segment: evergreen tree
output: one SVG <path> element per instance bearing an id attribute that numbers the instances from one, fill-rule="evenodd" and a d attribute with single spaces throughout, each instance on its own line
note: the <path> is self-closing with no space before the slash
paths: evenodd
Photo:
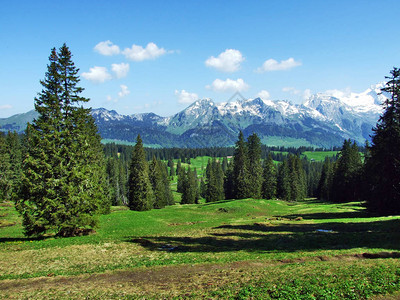
<path id="1" fill-rule="evenodd" d="M 172 159 L 169 159 L 168 162 L 168 166 L 170 169 L 170 174 L 168 174 L 172 177 L 176 175 L 175 174 L 174 163 Z"/>
<path id="2" fill-rule="evenodd" d="M 6 147 L 9 154 L 9 170 L 8 175 L 10 186 L 10 190 L 5 199 L 10 200 L 16 200 L 18 196 L 21 183 L 22 169 L 22 147 L 19 135 L 15 132 L 9 132 L 6 136 Z"/>
<path id="3" fill-rule="evenodd" d="M 169 187 L 168 172 L 165 165 L 159 160 L 156 160 L 155 156 L 153 156 L 153 159 L 150 164 L 149 169 L 149 176 L 150 182 L 152 186 L 154 195 L 154 208 L 162 208 L 167 205 L 171 205 L 172 199 L 172 195 Z"/>
<path id="4" fill-rule="evenodd" d="M 61 236 L 70 236 L 87 233 L 96 225 L 95 213 L 108 211 L 109 207 L 102 148 L 96 126 L 89 110 L 77 105 L 82 102 L 86 102 L 90 100 L 79 95 L 84 89 L 78 86 L 79 81 L 78 70 L 72 61 L 72 55 L 65 43 L 57 52 L 55 48 L 52 49 L 45 78 L 41 83 L 44 88 L 35 100 L 35 109 L 39 113 L 39 117 L 26 127 L 26 148 L 21 180 L 21 188 L 15 206 L 23 218 L 23 224 L 26 235 L 42 235 L 50 230 Z"/>
<path id="5" fill-rule="evenodd" d="M 148 164 L 146 160 L 146 156 L 141 137 L 138 134 L 137 138 L 137 142 L 133 149 L 131 161 L 130 166 L 130 172 L 128 182 L 129 191 L 128 193 L 129 209 L 139 211 L 144 211 L 152 209 L 154 205 L 153 191 L 151 185 L 149 178 Z"/>
<path id="6" fill-rule="evenodd" d="M 249 170 L 248 149 L 242 132 L 240 131 L 238 139 L 236 143 L 234 156 L 233 161 L 233 185 L 234 189 L 233 194 L 236 199 L 240 199 L 247 198 L 251 196 L 251 191 L 249 177 L 250 179 Z"/>
<path id="7" fill-rule="evenodd" d="M 366 158 L 365 172 L 366 186 L 366 192 L 364 196 L 367 201 L 367 206 L 370 211 L 383 215 L 394 214 L 400 214 L 400 117 L 400 69 L 394 68 L 390 71 L 391 76 L 387 77 L 388 81 L 382 91 L 387 93 L 391 96 L 383 104 L 385 110 L 379 119 L 375 129 L 373 129 L 372 143 L 368 149 L 368 154 Z"/>
<path id="8" fill-rule="evenodd" d="M 288 159 L 285 159 L 279 166 L 278 170 L 277 185 L 277 192 L 278 198 L 282 199 L 287 200 L 291 199 L 291 188 L 290 175 L 290 171 L 288 163 Z"/>
<path id="9" fill-rule="evenodd" d="M 233 176 L 233 163 L 229 163 L 228 166 L 228 167 L 225 173 L 224 186 L 225 199 L 234 199 L 235 197 L 234 179 Z"/>
<path id="10" fill-rule="evenodd" d="M 288 200 L 294 201 L 303 200 L 307 196 L 307 192 L 306 175 L 301 162 L 300 158 L 296 155 L 289 155 L 288 162 L 289 160 L 289 168 L 290 176 L 289 174 L 290 182 L 290 189 L 291 187 L 290 197 Z"/>
<path id="11" fill-rule="evenodd" d="M 214 159 L 209 162 L 206 168 L 206 189 L 205 196 L 206 202 L 211 202 L 220 200 L 224 199 L 224 175 L 220 163 Z"/>
<path id="12" fill-rule="evenodd" d="M 354 142 L 353 145 L 350 139 L 344 141 L 344 142 L 337 161 L 336 164 L 335 172 L 333 177 L 332 190 L 331 196 L 333 201 L 337 202 L 356 201 L 360 199 L 359 187 L 360 183 L 359 180 L 362 174 L 362 162 L 357 145 Z"/>
<path id="13" fill-rule="evenodd" d="M 331 162 L 329 158 L 326 158 L 324 162 L 323 168 L 321 174 L 320 179 L 318 184 L 317 195 L 318 198 L 327 201 L 331 201 L 332 186 L 333 182 L 334 168 L 334 163 Z"/>
<path id="14" fill-rule="evenodd" d="M 263 173 L 263 169 L 261 163 L 261 142 L 258 136 L 254 133 L 248 137 L 248 153 L 249 175 L 249 197 L 255 198 L 257 199 L 261 198 L 262 178 Z"/>
<path id="15" fill-rule="evenodd" d="M 273 199 L 276 197 L 277 189 L 277 172 L 272 158 L 270 154 L 267 159 L 264 162 L 263 174 L 262 195 L 264 199 Z"/>
<path id="16" fill-rule="evenodd" d="M 226 156 L 224 158 L 223 156 L 222 165 L 222 170 L 224 173 L 225 174 L 227 172 L 228 168 L 228 160 Z"/>
<path id="17" fill-rule="evenodd" d="M 5 135 L 1 132 L 0 133 L 0 201 L 9 200 L 12 189 L 11 173 L 10 154 L 8 150 L 9 150 L 6 143 L 6 139 Z"/>
<path id="18" fill-rule="evenodd" d="M 182 189 L 181 204 L 191 204 L 198 203 L 199 197 L 199 189 L 197 177 L 195 171 L 191 171 L 190 166 L 187 171 L 183 170 L 184 169 L 181 170 L 182 182 Z"/>
<path id="19" fill-rule="evenodd" d="M 164 194 L 166 205 L 175 205 L 173 195 L 170 186 L 170 179 L 168 175 L 168 170 L 167 165 L 166 165 L 162 162 L 159 159 L 158 163 L 159 161 L 161 172 L 161 176 L 164 188 Z"/>

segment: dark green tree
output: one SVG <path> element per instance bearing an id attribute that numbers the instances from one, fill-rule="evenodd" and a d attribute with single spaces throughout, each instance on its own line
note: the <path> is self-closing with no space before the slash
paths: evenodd
<path id="1" fill-rule="evenodd" d="M 273 199 L 276 197 L 277 189 L 277 171 L 275 166 L 271 155 L 269 155 L 267 159 L 264 162 L 263 174 L 262 179 L 263 177 L 262 190 L 262 195 L 264 199 Z"/>
<path id="2" fill-rule="evenodd" d="M 249 136 L 247 140 L 248 150 L 249 179 L 249 197 L 257 199 L 261 198 L 261 193 L 263 178 L 263 170 L 261 160 L 261 142 L 257 134 L 253 133 L 253 134 Z"/>
<path id="3" fill-rule="evenodd" d="M 198 203 L 199 198 L 200 194 L 199 190 L 199 186 L 196 173 L 195 171 L 191 171 L 190 166 L 186 172 L 184 169 L 181 170 L 182 182 L 183 187 L 181 199 L 181 204 L 191 204 Z"/>
<path id="4" fill-rule="evenodd" d="M 234 189 L 233 194 L 236 199 L 240 199 L 247 198 L 251 196 L 250 178 L 249 166 L 248 151 L 247 145 L 244 139 L 243 133 L 240 131 L 238 139 L 236 143 L 234 155 L 233 160 L 233 185 Z"/>
<path id="5" fill-rule="evenodd" d="M 1 132 L 0 133 L 0 202 L 5 200 L 9 200 L 11 194 L 12 188 L 13 183 L 12 185 L 11 175 L 12 171 L 11 172 L 10 155 L 9 150 L 6 143 L 6 139 L 5 135 Z"/>
<path id="6" fill-rule="evenodd" d="M 173 204 L 172 195 L 169 186 L 168 172 L 167 168 L 160 160 L 156 160 L 154 155 L 149 167 L 149 178 L 153 189 L 154 199 L 154 208 L 162 208 L 168 205 Z"/>
<path id="7" fill-rule="evenodd" d="M 350 139 L 344 141 L 342 148 L 339 154 L 339 157 L 336 163 L 335 172 L 333 178 L 331 195 L 332 201 L 338 202 L 355 201 L 360 200 L 360 179 L 362 175 L 362 162 L 358 147 L 355 143 L 352 143 Z"/>
<path id="8" fill-rule="evenodd" d="M 149 179 L 149 175 L 148 164 L 146 160 L 146 156 L 141 137 L 138 134 L 137 138 L 137 142 L 133 149 L 131 161 L 130 166 L 130 171 L 129 175 L 128 184 L 129 189 L 128 196 L 129 207 L 131 210 L 142 211 L 151 210 L 154 206 L 154 198 L 151 184 Z"/>
<path id="9" fill-rule="evenodd" d="M 278 170 L 277 183 L 277 194 L 278 198 L 282 199 L 287 200 L 291 199 L 291 184 L 290 179 L 291 181 L 290 175 L 290 171 L 288 161 L 288 159 L 285 159 L 279 166 Z"/>
<path id="10" fill-rule="evenodd" d="M 100 212 L 105 212 L 109 210 L 108 196 L 105 173 L 102 148 L 94 121 L 90 114 L 90 109 L 85 109 L 79 104 L 90 100 L 80 96 L 84 89 L 78 86 L 79 80 L 78 71 L 72 60 L 72 55 L 65 43 L 58 52 L 53 47 L 49 59 L 49 63 L 45 77 L 41 82 L 43 89 L 35 100 L 35 108 L 40 116 L 27 126 L 26 135 L 26 148 L 21 179 L 21 188 L 15 206 L 23 218 L 23 224 L 26 236 L 41 235 L 47 232 L 53 232 L 61 236 L 70 236 L 87 233 L 97 225 L 95 215 Z"/>
<path id="11" fill-rule="evenodd" d="M 332 186 L 333 182 L 334 170 L 334 165 L 329 158 L 325 159 L 318 186 L 317 191 L 317 197 L 320 199 L 327 201 L 331 201 Z"/>
<path id="12" fill-rule="evenodd" d="M 206 202 L 211 202 L 220 200 L 224 199 L 224 174 L 222 170 L 221 164 L 215 159 L 210 160 L 206 168 L 206 189 L 205 196 Z"/>
<path id="13" fill-rule="evenodd" d="M 384 109 L 384 113 L 380 117 L 376 126 L 373 130 L 372 142 L 368 150 L 365 167 L 366 192 L 364 196 L 367 202 L 367 206 L 370 211 L 381 215 L 400 214 L 400 116 L 400 69 L 394 67 L 390 73 L 390 77 L 386 77 L 388 81 L 382 91 L 390 95 L 383 105 Z"/>

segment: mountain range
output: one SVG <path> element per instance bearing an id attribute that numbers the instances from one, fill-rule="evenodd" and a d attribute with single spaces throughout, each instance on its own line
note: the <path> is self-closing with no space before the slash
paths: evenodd
<path id="1" fill-rule="evenodd" d="M 185 109 L 170 117 L 164 117 L 151 113 L 145 113 L 129 115 L 122 115 L 113 110 L 108 110 L 103 108 L 93 109 L 92 114 L 98 126 L 100 134 L 105 141 L 126 142 L 135 142 L 139 133 L 145 144 L 151 147 L 200 147 L 229 146 L 234 144 L 241 129 L 246 137 L 253 133 L 257 133 L 263 143 L 269 145 L 330 147 L 342 145 L 344 139 L 350 138 L 362 144 L 369 139 L 373 129 L 382 111 L 382 104 L 388 95 L 380 92 L 385 83 L 381 83 L 371 87 L 362 93 L 345 93 L 337 91 L 315 94 L 310 97 L 302 104 L 294 104 L 285 100 L 264 100 L 260 98 L 244 100 L 238 100 L 222 103 L 216 103 L 209 99 L 197 100 Z M 0 119 L 0 131 L 15 130 L 20 133 L 25 129 L 26 123 L 32 121 L 37 115 L 35 111 L 30 111 L 26 113 Z"/>

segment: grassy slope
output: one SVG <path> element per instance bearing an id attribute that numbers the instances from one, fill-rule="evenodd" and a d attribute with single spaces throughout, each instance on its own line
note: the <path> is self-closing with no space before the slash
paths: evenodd
<path id="1" fill-rule="evenodd" d="M 0 296 L 40 298 L 44 295 L 59 298 L 65 298 L 66 287 L 62 282 L 70 280 L 70 297 L 119 298 L 125 295 L 151 297 L 185 295 L 189 297 L 236 297 L 246 299 L 252 294 L 261 299 L 272 297 L 285 299 L 289 295 L 298 295 L 292 299 L 308 298 L 312 295 L 319 295 L 333 299 L 351 295 L 355 298 L 363 298 L 375 293 L 383 293 L 400 289 L 400 264 L 397 259 L 391 258 L 368 260 L 363 258 L 362 253 L 392 252 L 399 250 L 399 231 L 400 219 L 396 217 L 376 218 L 368 217 L 359 203 L 329 204 L 311 200 L 300 203 L 287 203 L 282 201 L 247 199 L 195 205 L 177 205 L 160 210 L 145 212 L 135 212 L 116 207 L 112 214 L 100 217 L 100 227 L 95 235 L 73 238 L 36 240 L 24 238 L 20 220 L 13 207 L 3 203 L 0 212 L 0 284 Z M 164 273 L 166 277 L 155 287 L 147 287 L 146 280 L 140 280 L 144 275 L 155 281 Z M 109 276 L 118 276 L 121 287 L 116 289 Z M 103 283 L 101 277 L 87 274 L 102 274 L 108 278 Z M 121 270 L 130 271 L 129 276 L 119 276 Z M 46 285 L 34 286 L 46 280 Z M 51 285 L 58 279 L 61 283 Z M 27 289 L 21 291 L 21 284 Z"/>

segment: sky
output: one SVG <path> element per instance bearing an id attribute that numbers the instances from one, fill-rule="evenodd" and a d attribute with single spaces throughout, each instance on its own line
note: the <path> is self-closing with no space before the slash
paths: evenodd
<path id="1" fill-rule="evenodd" d="M 0 35 L 0 118 L 26 112 L 34 108 L 34 98 L 43 89 L 39 82 L 44 78 L 51 49 L 61 47 L 65 42 L 73 54 L 73 61 L 80 70 L 80 86 L 84 88 L 83 96 L 91 99 L 88 105 L 94 108 L 103 107 L 125 115 L 134 113 L 153 112 L 162 116 L 170 116 L 182 110 L 197 99 L 210 98 L 217 103 L 227 101 L 238 91 L 246 98 L 260 97 L 266 100 L 288 100 L 294 103 L 301 103 L 313 93 L 329 91 L 362 92 L 372 85 L 383 81 L 393 67 L 400 67 L 400 40 L 398 36 L 398 18 L 400 11 L 400 0 L 334 0 L 238 1 L 234 0 L 205 1 L 135 1 L 69 0 L 35 1 L 1 0 Z"/>

